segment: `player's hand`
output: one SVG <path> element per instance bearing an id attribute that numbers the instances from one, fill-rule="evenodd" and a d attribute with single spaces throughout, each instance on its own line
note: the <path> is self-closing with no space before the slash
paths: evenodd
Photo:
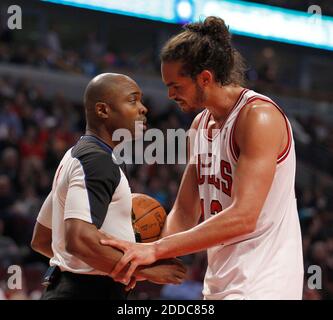
<path id="1" fill-rule="evenodd" d="M 111 246 L 123 251 L 124 255 L 118 262 L 112 271 L 111 270 L 110 276 L 116 279 L 118 275 L 123 269 L 129 267 L 122 279 L 121 282 L 127 284 L 130 280 L 134 272 L 138 266 L 143 265 L 148 265 L 154 263 L 156 260 L 156 251 L 154 242 L 145 244 L 132 243 L 127 241 L 121 240 L 109 240 L 103 239 L 99 242 L 103 245 Z"/>
<path id="2" fill-rule="evenodd" d="M 160 260 L 156 262 L 152 265 L 141 267 L 137 274 L 145 278 L 145 280 L 158 284 L 180 284 L 185 280 L 186 276 L 186 268 L 183 264 L 179 259 L 168 259 L 166 260 Z"/>
<path id="3" fill-rule="evenodd" d="M 126 285 L 125 290 L 126 291 L 133 290 L 136 285 L 137 281 L 137 278 L 136 277 L 132 277 L 128 284 Z"/>

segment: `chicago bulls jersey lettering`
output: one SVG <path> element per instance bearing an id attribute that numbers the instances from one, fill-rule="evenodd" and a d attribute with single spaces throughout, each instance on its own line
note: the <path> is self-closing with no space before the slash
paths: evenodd
<path id="1" fill-rule="evenodd" d="M 216 156 L 210 153 L 206 155 L 202 153 L 202 155 L 198 154 L 197 161 L 197 168 L 198 184 L 201 185 L 205 183 L 205 182 L 211 185 L 215 186 L 216 189 L 220 190 L 230 197 L 231 195 L 232 184 L 231 167 L 230 163 L 224 160 L 220 160 L 220 167 L 221 177 L 215 174 L 215 162 Z"/>

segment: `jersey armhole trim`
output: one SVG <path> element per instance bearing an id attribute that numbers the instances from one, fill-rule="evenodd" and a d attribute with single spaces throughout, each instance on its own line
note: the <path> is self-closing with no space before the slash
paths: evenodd
<path id="1" fill-rule="evenodd" d="M 196 129 L 199 129 L 201 124 L 201 122 L 207 112 L 207 110 L 206 108 L 203 112 L 202 110 L 202 113 L 200 117 L 199 116 L 198 128 Z"/>
<path id="2" fill-rule="evenodd" d="M 235 135 L 235 129 L 241 110 L 245 107 L 250 103 L 256 100 L 260 100 L 271 103 L 272 104 L 280 111 L 284 118 L 287 130 L 288 140 L 286 145 L 282 152 L 278 155 L 277 160 L 277 164 L 279 164 L 284 161 L 287 157 L 290 151 L 291 147 L 291 131 L 285 114 L 281 108 L 274 102 L 272 100 L 266 99 L 260 96 L 252 96 L 241 109 L 238 114 L 232 127 L 229 143 L 230 148 L 233 159 L 237 162 L 239 157 L 240 151 L 240 150 L 236 142 Z"/>

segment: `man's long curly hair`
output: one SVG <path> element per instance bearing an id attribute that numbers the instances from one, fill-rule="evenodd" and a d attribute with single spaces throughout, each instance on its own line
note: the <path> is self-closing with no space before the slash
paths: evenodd
<path id="1" fill-rule="evenodd" d="M 210 70 L 215 75 L 215 81 L 223 85 L 230 85 L 228 84 L 240 85 L 244 84 L 245 65 L 242 57 L 238 51 L 234 49 L 231 43 L 231 34 L 223 19 L 216 17 L 208 17 L 202 22 L 191 23 L 184 26 L 184 31 L 171 38 L 162 48 L 160 57 L 162 62 L 182 62 L 182 67 L 181 74 L 184 76 L 189 76 L 194 80 L 198 74 L 204 70 Z"/>

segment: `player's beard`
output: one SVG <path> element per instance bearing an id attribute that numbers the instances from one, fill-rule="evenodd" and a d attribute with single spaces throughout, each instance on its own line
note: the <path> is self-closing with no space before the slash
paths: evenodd
<path id="1" fill-rule="evenodd" d="M 186 107 L 183 107 L 181 108 L 183 112 L 193 112 L 199 109 L 202 109 L 204 105 L 204 101 L 206 100 L 206 97 L 204 92 L 197 82 L 195 82 L 195 96 L 193 100 L 190 104 L 188 103 L 186 103 Z"/>
<path id="2" fill-rule="evenodd" d="M 193 104 L 193 107 L 196 109 L 202 108 L 204 106 L 204 102 L 206 99 L 206 97 L 204 91 L 199 85 L 196 81 L 195 84 L 196 91 L 195 100 Z"/>

